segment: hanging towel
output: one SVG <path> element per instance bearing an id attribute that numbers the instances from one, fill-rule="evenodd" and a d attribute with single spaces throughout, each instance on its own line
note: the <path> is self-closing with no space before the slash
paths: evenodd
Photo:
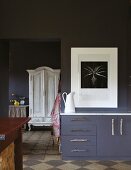
<path id="1" fill-rule="evenodd" d="M 60 113 L 60 107 L 61 99 L 61 95 L 62 94 L 58 93 L 55 100 L 53 108 L 51 114 L 53 129 L 55 138 L 56 137 L 60 137 L 60 115 L 59 117 Z"/>

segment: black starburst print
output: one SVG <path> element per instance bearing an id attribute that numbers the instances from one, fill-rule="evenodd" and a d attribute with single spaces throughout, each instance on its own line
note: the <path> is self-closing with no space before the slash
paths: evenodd
<path id="1" fill-rule="evenodd" d="M 94 61 L 96 62 L 81 62 L 81 88 L 107 88 L 108 80 L 108 63 L 106 62 L 100 62 Z"/>

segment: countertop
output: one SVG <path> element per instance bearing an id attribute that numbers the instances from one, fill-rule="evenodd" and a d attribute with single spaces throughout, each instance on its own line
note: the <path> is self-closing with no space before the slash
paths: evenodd
<path id="1" fill-rule="evenodd" d="M 60 115 L 66 115 L 64 116 L 68 115 L 66 116 L 70 115 L 74 115 L 72 116 L 77 115 L 131 115 L 131 113 L 123 113 L 125 112 L 119 113 L 112 113 L 114 112 L 110 113 L 102 112 L 104 113 L 60 113 Z"/>

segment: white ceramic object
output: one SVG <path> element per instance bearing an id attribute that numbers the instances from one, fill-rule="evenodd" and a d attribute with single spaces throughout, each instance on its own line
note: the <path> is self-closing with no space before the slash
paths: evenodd
<path id="1" fill-rule="evenodd" d="M 65 109 L 64 112 L 67 113 L 75 113 L 75 109 L 74 98 L 74 92 L 72 92 L 68 94 L 65 92 L 62 94 L 62 97 L 65 105 Z"/>

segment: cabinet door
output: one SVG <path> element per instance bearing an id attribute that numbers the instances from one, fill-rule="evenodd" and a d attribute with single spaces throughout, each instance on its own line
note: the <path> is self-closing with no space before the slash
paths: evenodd
<path id="1" fill-rule="evenodd" d="M 33 111 L 34 115 L 32 116 L 37 117 L 41 117 L 45 116 L 44 107 L 44 82 L 43 84 L 44 75 L 43 77 L 44 72 L 40 71 L 38 72 L 36 72 L 33 76 Z"/>
<path id="2" fill-rule="evenodd" d="M 118 143 L 119 141 L 117 148 L 118 146 L 118 151 L 119 155 L 126 156 L 130 156 L 131 158 L 131 116 L 118 116 L 118 131 L 119 139 Z"/>
<path id="3" fill-rule="evenodd" d="M 109 157 L 119 157 L 123 156 L 128 157 L 126 156 L 131 156 L 131 146 L 130 148 L 131 140 L 131 117 L 127 116 L 100 116 L 98 121 L 97 132 L 97 154 L 98 156 Z"/>
<path id="4" fill-rule="evenodd" d="M 116 148 L 118 141 L 119 143 L 118 139 L 118 135 L 117 137 L 118 132 L 117 121 L 117 116 L 99 116 L 98 120 L 97 131 L 97 155 L 100 156 L 113 156 L 117 154 L 117 148 Z"/>
<path id="5" fill-rule="evenodd" d="M 45 109 L 46 115 L 44 116 L 48 117 L 51 117 L 51 115 L 50 115 L 52 110 L 55 99 L 55 79 L 54 72 L 49 70 L 45 71 L 45 107 L 46 105 Z"/>

